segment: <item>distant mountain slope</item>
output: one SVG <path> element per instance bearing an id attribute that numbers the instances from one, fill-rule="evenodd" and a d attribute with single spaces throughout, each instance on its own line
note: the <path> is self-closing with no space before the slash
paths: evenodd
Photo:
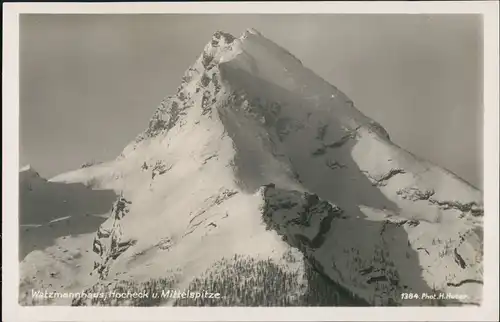
<path id="1" fill-rule="evenodd" d="M 40 176 L 36 170 L 29 165 L 20 169 L 19 204 L 20 208 L 19 223 L 19 258 L 21 262 L 21 299 L 33 289 L 39 289 L 53 288 L 59 283 L 63 283 L 66 287 L 75 282 L 76 272 L 85 267 L 85 276 L 92 268 L 93 260 L 92 252 L 87 249 L 97 228 L 106 220 L 106 215 L 117 195 L 111 190 L 93 190 L 80 183 L 64 183 L 50 182 Z"/>
<path id="2" fill-rule="evenodd" d="M 361 303 L 372 305 L 447 305 L 480 303 L 482 288 L 482 193 L 450 172 L 415 156 L 394 144 L 383 127 L 360 112 L 346 95 L 302 65 L 298 59 L 251 28 L 239 38 L 217 31 L 196 61 L 186 72 L 176 94 L 165 98 L 153 116 L 146 130 L 127 146 L 116 160 L 84 168 L 51 178 L 50 183 L 82 183 L 96 188 L 115 190 L 120 196 L 88 246 L 96 255 L 92 276 L 99 277 L 86 284 L 91 290 L 124 287 L 146 287 L 151 279 L 162 282 L 164 286 L 181 289 L 199 285 L 213 285 L 221 292 L 229 292 L 228 285 L 238 290 L 237 294 L 221 303 L 196 303 L 202 305 L 353 305 Z M 439 293 L 467 294 L 461 299 L 403 299 L 401 293 Z M 266 280 L 275 278 L 284 286 L 279 302 L 272 302 Z M 320 290 L 325 281 L 332 284 L 321 291 L 332 301 L 323 302 L 308 295 Z M 128 305 L 123 302 L 77 301 L 72 304 Z M 176 301 L 159 301 L 155 305 L 189 305 Z M 234 273 L 221 276 L 225 268 Z"/>

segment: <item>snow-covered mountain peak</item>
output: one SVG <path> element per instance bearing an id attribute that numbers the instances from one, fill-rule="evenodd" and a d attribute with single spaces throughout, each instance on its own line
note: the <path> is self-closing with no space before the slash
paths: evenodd
<path id="1" fill-rule="evenodd" d="M 262 35 L 259 31 L 254 28 L 247 28 L 243 36 L 241 37 L 244 37 L 248 35 L 248 34 L 259 35 L 257 36 L 262 36 Z"/>
<path id="2" fill-rule="evenodd" d="M 31 165 L 29 164 L 22 166 L 19 171 L 20 172 L 28 171 L 32 169 Z"/>
<path id="3" fill-rule="evenodd" d="M 228 33 L 222 31 L 218 31 L 213 34 L 211 41 L 207 43 L 200 58 L 202 64 L 205 69 L 209 70 L 219 63 L 222 57 L 238 47 L 235 37 Z"/>
<path id="4" fill-rule="evenodd" d="M 481 297 L 482 263 L 482 194 L 446 170 L 417 157 L 394 144 L 382 126 L 359 111 L 345 94 L 307 68 L 289 52 L 254 30 L 247 30 L 239 39 L 220 31 L 215 33 L 198 58 L 186 71 L 175 94 L 167 97 L 160 103 L 145 131 L 126 147 L 116 160 L 84 168 L 52 178 L 51 182 L 80 182 L 91 188 L 112 189 L 119 195 L 110 210 L 108 219 L 98 228 L 91 247 L 97 257 L 92 275 L 100 280 L 120 279 L 126 273 L 129 280 L 142 282 L 147 279 L 163 277 L 166 268 L 182 270 L 177 286 L 184 287 L 193 282 L 193 277 L 209 272 L 219 260 L 241 256 L 280 262 L 290 249 L 299 249 L 304 261 L 336 283 L 370 304 L 394 305 L 417 304 L 400 297 L 403 292 L 447 292 L 467 294 L 468 298 L 459 302 L 477 303 Z M 286 269 L 298 268 L 287 261 Z"/>
<path id="5" fill-rule="evenodd" d="M 122 156 L 135 149 L 140 142 L 154 138 L 161 138 L 177 125 L 195 124 L 204 123 L 207 117 L 213 121 L 227 113 L 228 109 L 237 110 L 241 108 L 246 112 L 245 117 L 251 117 L 268 127 L 283 126 L 283 122 L 277 121 L 287 119 L 286 123 L 314 123 L 322 120 L 336 123 L 334 127 L 345 134 L 361 127 L 365 127 L 384 138 L 388 138 L 386 131 L 377 123 L 365 116 L 355 108 L 353 102 L 337 89 L 303 66 L 299 60 L 285 49 L 265 37 L 254 29 L 247 29 L 239 39 L 221 31 L 216 31 L 197 60 L 186 70 L 176 94 L 165 98 L 154 114 L 147 129 L 133 142 L 126 148 Z"/>

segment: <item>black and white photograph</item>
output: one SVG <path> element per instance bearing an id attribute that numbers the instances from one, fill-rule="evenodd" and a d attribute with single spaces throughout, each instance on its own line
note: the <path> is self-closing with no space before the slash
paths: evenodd
<path id="1" fill-rule="evenodd" d="M 488 152 L 498 152 L 498 119 L 489 141 L 485 142 L 487 106 L 498 93 L 487 90 L 486 71 L 487 44 L 485 15 L 478 11 L 451 13 L 389 13 L 323 12 L 316 2 L 318 12 L 175 12 L 122 12 L 84 12 L 20 12 L 17 17 L 17 89 L 14 106 L 3 106 L 18 112 L 16 167 L 7 169 L 15 179 L 17 222 L 3 231 L 4 249 L 15 244 L 16 277 L 3 274 L 15 287 L 9 299 L 21 309 L 149 307 L 206 308 L 336 308 L 405 307 L 409 308 L 460 307 L 480 310 L 494 289 L 498 300 L 498 278 L 485 263 L 498 261 L 498 251 L 488 260 L 485 247 L 498 247 L 498 208 L 487 208 L 485 198 L 488 182 L 498 190 L 498 169 L 487 169 Z M 478 319 L 498 319 L 498 304 L 481 315 Z M 6 230 L 17 231 L 16 239 L 6 240 Z M 484 236 L 489 226 L 495 235 Z"/>

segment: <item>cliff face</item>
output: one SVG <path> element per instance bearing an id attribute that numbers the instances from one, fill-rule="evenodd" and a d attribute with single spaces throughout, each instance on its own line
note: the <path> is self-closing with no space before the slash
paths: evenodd
<path id="1" fill-rule="evenodd" d="M 91 281 L 85 285 L 94 289 L 121 283 L 145 283 L 151 279 L 169 279 L 164 286 L 183 288 L 195 285 L 224 285 L 228 279 L 234 287 L 244 282 L 235 276 L 243 271 L 262 288 L 268 279 L 278 275 L 286 286 L 279 301 L 269 304 L 269 290 L 256 292 L 254 287 L 243 287 L 229 305 L 350 305 L 361 303 L 376 305 L 448 305 L 480 302 L 482 285 L 482 193 L 451 173 L 415 156 L 395 145 L 381 125 L 362 114 L 344 94 L 303 66 L 298 59 L 253 29 L 239 38 L 217 31 L 196 61 L 186 72 L 176 94 L 165 98 L 153 116 L 146 130 L 127 146 L 116 160 L 87 167 L 52 178 L 52 182 L 82 182 L 96 189 L 112 189 L 120 194 L 106 220 L 96 232 L 89 247 L 95 254 Z M 423 293 L 434 294 L 440 292 L 468 295 L 458 301 L 402 298 L 401 293 Z M 337 300 L 322 302 L 309 296 L 326 283 L 333 285 L 322 294 L 335 294 Z M 216 273 L 221 266 L 234 269 L 234 274 L 222 277 Z M 338 299 L 338 294 L 350 299 L 348 304 Z M 176 305 L 183 303 L 154 303 Z"/>

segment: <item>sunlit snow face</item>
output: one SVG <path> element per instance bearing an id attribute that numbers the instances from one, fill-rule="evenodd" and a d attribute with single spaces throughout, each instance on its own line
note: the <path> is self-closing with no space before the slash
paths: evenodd
<path id="1" fill-rule="evenodd" d="M 122 15 L 118 16 L 96 15 L 73 16 L 63 15 L 37 15 L 21 16 L 20 92 L 21 124 L 21 163 L 33 163 L 44 176 L 50 176 L 78 167 L 91 157 L 100 160 L 113 159 L 129 141 L 143 129 L 161 98 L 175 92 L 179 79 L 217 29 L 223 30 L 238 36 L 250 27 L 254 27 L 301 59 L 306 66 L 348 94 L 360 109 L 385 126 L 395 140 L 406 148 L 454 171 L 479 185 L 481 157 L 481 89 L 479 83 L 481 65 L 480 20 L 476 16 L 388 15 L 325 15 Z M 120 125 L 110 130 L 116 115 L 120 115 Z M 57 161 L 52 160 L 50 155 L 60 155 Z M 78 125 L 69 127 L 77 117 Z M 223 63 L 232 58 L 222 57 Z"/>
<path id="2" fill-rule="evenodd" d="M 477 246 L 482 224 L 481 193 L 445 170 L 419 159 L 391 142 L 384 128 L 358 110 L 348 96 L 307 68 L 295 56 L 254 30 L 248 30 L 239 40 L 218 31 L 181 80 L 177 92 L 160 103 L 146 130 L 122 152 L 119 158 L 104 163 L 86 164 L 80 169 L 59 176 L 38 186 L 22 185 L 21 193 L 30 197 L 45 193 L 41 186 L 58 186 L 50 191 L 63 206 L 50 209 L 58 214 L 37 237 L 44 236 L 52 246 L 28 254 L 25 264 L 29 268 L 41 258 L 47 261 L 41 274 L 59 264 L 58 272 L 48 272 L 50 277 L 65 276 L 57 281 L 57 288 L 116 288 L 124 286 L 140 289 L 153 278 L 162 287 L 232 286 L 229 295 L 258 294 L 260 301 L 279 289 L 269 304 L 278 305 L 277 296 L 291 292 L 313 295 L 314 304 L 339 304 L 336 291 L 324 286 L 337 283 L 362 299 L 363 304 L 384 305 L 404 304 L 400 295 L 405 288 L 431 292 L 430 286 L 445 290 L 457 284 L 459 279 L 478 280 L 482 273 L 481 252 Z M 82 189 L 76 193 L 82 203 L 78 210 L 91 233 L 59 239 L 61 223 L 65 229 L 81 228 L 73 210 L 66 214 L 73 200 L 58 197 L 76 186 Z M 96 192 L 101 199 L 107 191 L 120 194 L 99 204 L 109 210 L 94 223 L 83 209 L 98 202 L 86 202 L 84 195 Z M 39 276 L 28 280 L 24 274 L 23 288 L 43 281 Z M 266 289 L 262 293 L 253 284 L 262 285 L 262 280 L 277 284 Z M 256 277 L 245 287 L 241 287 L 241 277 Z M 85 266 L 72 275 L 68 260 L 76 267 Z M 469 293 L 477 302 L 478 286 Z M 69 275 L 80 284 L 67 283 Z M 316 292 L 317 285 L 328 294 Z M 242 304 L 238 298 L 228 304 Z M 42 227 L 29 226 L 24 229 L 38 229 Z"/>

